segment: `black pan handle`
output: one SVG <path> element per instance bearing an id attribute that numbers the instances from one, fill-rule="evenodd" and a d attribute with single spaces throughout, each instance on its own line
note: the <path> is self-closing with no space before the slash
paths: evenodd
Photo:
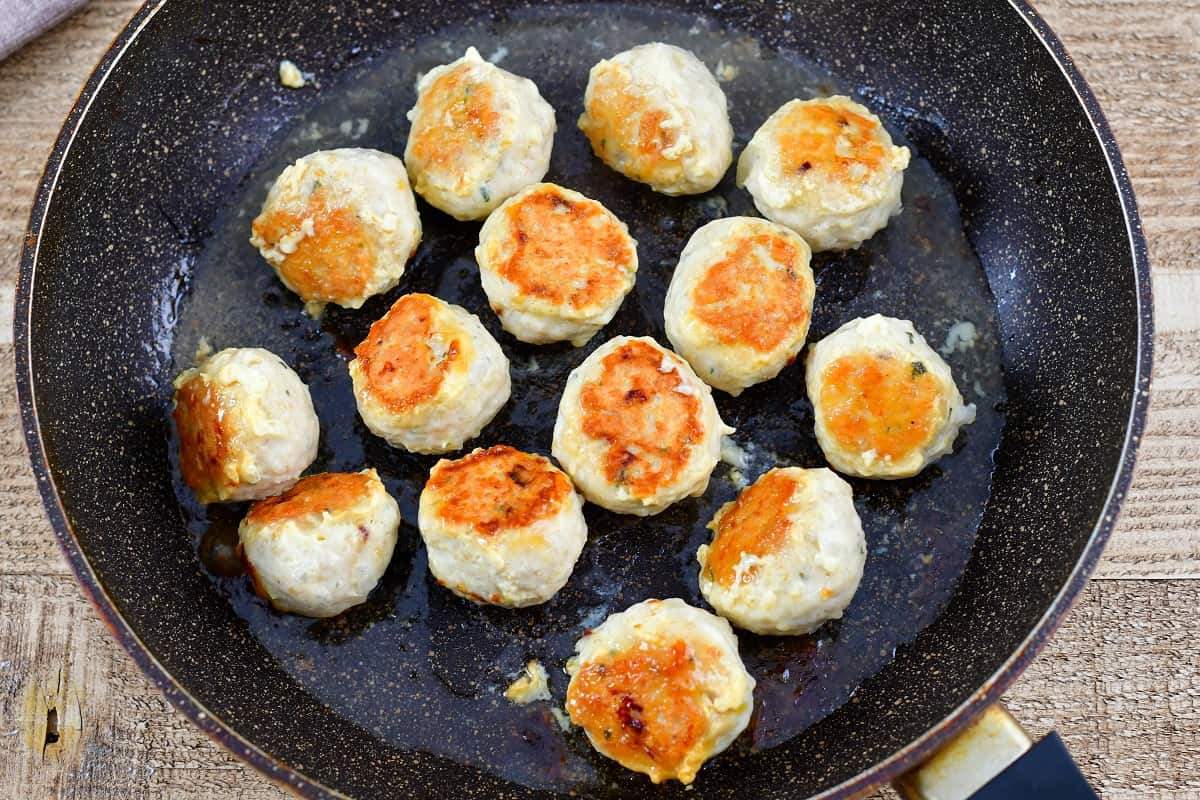
<path id="1" fill-rule="evenodd" d="M 1053 732 L 1035 744 L 1016 720 L 999 702 L 989 707 L 967 728 L 931 757 L 896 781 L 893 786 L 905 800 L 1098 800 L 1059 736 Z"/>

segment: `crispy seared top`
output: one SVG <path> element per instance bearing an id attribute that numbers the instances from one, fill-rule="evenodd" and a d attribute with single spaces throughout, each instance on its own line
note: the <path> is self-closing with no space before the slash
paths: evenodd
<path id="1" fill-rule="evenodd" d="M 787 544 L 791 522 L 789 517 L 796 509 L 792 498 L 801 484 L 794 475 L 780 470 L 771 470 L 743 491 L 733 503 L 726 508 L 714 525 L 715 535 L 707 553 L 705 569 L 709 578 L 726 587 L 732 586 L 737 576 L 736 568 L 744 555 L 763 557 L 779 551 Z M 753 582 L 758 567 L 752 565 L 742 572 L 742 583 Z"/>
<path id="2" fill-rule="evenodd" d="M 784 175 L 800 177 L 812 171 L 833 182 L 858 184 L 881 166 L 887 156 L 887 149 L 878 137 L 879 123 L 831 101 L 795 103 L 779 121 L 777 139 L 780 150 Z"/>
<path id="3" fill-rule="evenodd" d="M 678 155 L 665 153 L 677 144 L 678 133 L 675 127 L 662 125 L 670 118 L 667 111 L 657 106 L 638 88 L 625 70 L 614 66 L 597 72 L 593 77 L 592 90 L 585 114 L 580 120 L 580 126 L 598 156 L 618 166 L 622 172 L 635 180 L 656 184 L 673 182 L 683 170 Z"/>
<path id="4" fill-rule="evenodd" d="M 411 132 L 407 159 L 410 170 L 420 171 L 433 169 L 446 174 L 458 174 L 460 187 L 464 181 L 468 165 L 475 163 L 492 149 L 501 132 L 501 115 L 496 106 L 495 88 L 487 80 L 479 80 L 475 72 L 478 65 L 466 61 L 440 75 L 420 95 L 417 106 L 417 115 Z"/>
<path id="5" fill-rule="evenodd" d="M 724 257 L 707 267 L 692 293 L 695 315 L 726 345 L 746 345 L 767 354 L 802 331 L 809 319 L 815 288 L 807 274 L 805 253 L 787 238 L 776 233 L 760 233 L 737 238 Z"/>
<path id="6" fill-rule="evenodd" d="M 439 320 L 444 304 L 434 296 L 416 293 L 403 296 L 396 301 L 386 315 L 372 325 L 367 336 L 355 349 L 368 390 L 374 397 L 396 413 L 408 411 L 436 396 L 448 374 L 464 356 L 464 345 L 459 340 L 457 331 L 447 334 Z"/>
<path id="7" fill-rule="evenodd" d="M 277 210 L 259 215 L 251 225 L 256 236 L 284 257 L 278 268 L 284 280 L 306 301 L 342 303 L 363 296 L 376 263 L 377 247 L 373 236 L 350 207 L 329 207 L 324 193 L 319 189 L 310 195 L 305 209 L 300 213 L 284 210 Z M 289 236 L 300 236 L 291 252 L 285 252 L 279 244 Z"/>
<path id="8" fill-rule="evenodd" d="M 303 478 L 285 493 L 256 502 L 247 514 L 246 521 L 255 524 L 266 524 L 301 518 L 312 514 L 333 513 L 352 507 L 369 493 L 372 482 L 370 476 L 359 473 L 323 473 Z"/>
<path id="9" fill-rule="evenodd" d="M 571 483 L 565 475 L 542 456 L 523 452 L 506 445 L 497 445 L 453 461 L 440 462 L 433 470 L 425 490 L 436 493 L 436 514 L 445 522 L 469 526 L 482 536 L 492 536 L 504 529 L 522 528 L 542 519 L 555 515 L 572 491 Z"/>
<path id="10" fill-rule="evenodd" d="M 912 361 L 888 352 L 863 352 L 844 356 L 826 366 L 821 376 L 820 398 L 825 424 L 840 447 L 853 453 L 873 451 L 878 458 L 900 459 L 928 445 L 946 415 L 946 402 L 942 385 L 922 361 Z"/>
<path id="11" fill-rule="evenodd" d="M 509 238 L 497 245 L 505 257 L 495 267 L 498 274 L 513 284 L 521 294 L 572 307 L 576 310 L 605 305 L 624 291 L 628 272 L 634 260 L 634 247 L 623 227 L 602 205 L 594 201 L 569 199 L 558 187 L 548 185 L 504 207 Z"/>
<path id="12" fill-rule="evenodd" d="M 633 497 L 649 497 L 676 478 L 688 462 L 693 448 L 703 440 L 699 397 L 675 367 L 676 358 L 644 341 L 631 340 L 604 356 L 599 376 L 583 387 L 580 397 L 583 414 L 583 433 L 589 437 L 606 441 L 609 445 L 604 460 L 605 477 L 611 484 L 626 487 Z"/>
<path id="13" fill-rule="evenodd" d="M 601 751 L 630 768 L 657 772 L 659 778 L 673 777 L 686 762 L 697 757 L 694 751 L 708 735 L 709 719 L 704 704 L 705 688 L 699 679 L 697 665 L 698 655 L 684 639 L 672 641 L 640 643 L 603 661 L 584 664 L 570 684 L 566 705 L 572 722 L 584 728 Z"/>

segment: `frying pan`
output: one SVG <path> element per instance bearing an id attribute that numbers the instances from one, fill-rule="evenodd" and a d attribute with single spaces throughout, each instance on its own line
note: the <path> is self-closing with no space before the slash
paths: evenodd
<path id="1" fill-rule="evenodd" d="M 717 398 L 741 448 L 717 471 L 708 494 L 646 521 L 589 509 L 590 542 L 567 590 L 546 606 L 517 612 L 477 607 L 449 596 L 429 580 L 414 524 L 416 497 L 432 459 L 392 451 L 355 421 L 344 357 L 400 291 L 430 291 L 478 312 L 513 360 L 514 399 L 481 438 L 545 452 L 562 376 L 610 334 L 661 334 L 661 298 L 682 242 L 705 220 L 753 210 L 730 177 L 709 196 L 664 199 L 599 166 L 574 125 L 589 64 L 633 44 L 659 39 L 690 47 L 724 78 L 739 148 L 772 109 L 790 97 L 849 92 L 866 102 L 914 152 L 900 217 L 857 252 L 820 257 L 812 339 L 872 311 L 908 317 L 943 351 L 980 416 L 946 459 L 907 482 L 853 482 L 869 545 L 867 577 L 844 619 L 798 640 L 741 636 L 741 651 L 759 683 L 752 729 L 700 773 L 700 797 L 852 797 L 925 761 L 995 703 L 1054 630 L 1096 563 L 1127 489 L 1146 410 L 1151 354 L 1151 312 L 1147 257 L 1129 181 L 1096 101 L 1047 26 L 1022 2 L 839 2 L 449 3 L 171 3 L 147 3 L 118 38 L 84 88 L 53 150 L 36 199 L 24 248 L 16 316 L 17 376 L 28 447 L 49 518 L 84 589 L 137 663 L 198 727 L 277 781 L 308 797 L 686 796 L 678 785 L 656 787 L 592 754 L 578 731 L 560 729 L 548 704 L 511 706 L 500 693 L 528 657 L 545 662 L 559 704 L 566 684 L 560 668 L 576 637 L 607 614 L 649 596 L 677 595 L 698 604 L 693 556 L 712 510 L 773 463 L 821 466 L 798 364 L 739 398 Z M 527 347 L 502 333 L 485 304 L 470 255 L 478 230 L 421 205 L 426 237 L 400 288 L 360 309 L 310 320 L 245 242 L 249 219 L 278 168 L 310 149 L 356 145 L 401 152 L 417 73 L 459 56 L 468 44 L 538 83 L 559 114 L 552 179 L 601 199 L 630 224 L 642 257 L 637 287 L 611 325 L 585 349 Z M 216 347 L 264 345 L 278 352 L 310 383 L 324 430 L 316 469 L 379 468 L 406 517 L 395 559 L 370 602 L 331 621 L 275 615 L 251 593 L 230 554 L 241 506 L 198 507 L 178 482 L 169 416 L 171 376 L 191 363 L 202 336 Z M 315 80 L 299 92 L 279 86 L 274 71 L 282 58 L 296 60 Z"/>

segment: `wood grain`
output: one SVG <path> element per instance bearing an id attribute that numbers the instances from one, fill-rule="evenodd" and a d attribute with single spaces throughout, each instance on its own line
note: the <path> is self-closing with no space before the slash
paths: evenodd
<path id="1" fill-rule="evenodd" d="M 1062 733 L 1105 798 L 1200 800 L 1200 616 L 1200 474 L 1200 295 L 1200 1 L 1054 0 L 1038 7 L 1065 42 L 1098 95 L 1121 145 L 1141 204 L 1154 267 L 1157 354 L 1152 406 L 1133 490 L 1097 578 L 1086 591 L 1059 633 L 1006 699 L 1036 735 L 1053 728 Z M 0 330 L 0 798 L 104 800 L 148 798 L 274 800 L 288 795 L 208 741 L 166 703 L 113 641 L 69 575 L 39 505 L 21 441 L 12 374 L 11 331 Z M 0 314 L 10 317 L 19 250 L 33 191 L 51 143 L 75 95 L 108 42 L 137 6 L 136 0 L 94 0 L 86 11 L 0 65 Z"/>

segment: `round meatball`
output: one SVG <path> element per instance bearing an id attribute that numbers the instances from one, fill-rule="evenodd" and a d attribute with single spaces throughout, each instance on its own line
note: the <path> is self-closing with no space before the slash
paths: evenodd
<path id="1" fill-rule="evenodd" d="M 312 153 L 291 164 L 277 177 L 257 218 L 253 221 L 251 242 L 275 270 L 282 283 L 302 298 L 316 314 L 328 302 L 347 308 L 358 308 L 370 297 L 395 288 L 420 241 L 422 228 L 403 162 L 392 155 L 369 149 L 346 148 Z"/>
<path id="2" fill-rule="evenodd" d="M 862 577 L 866 553 L 865 538 L 848 483 L 829 470 L 790 467 L 772 469 L 718 511 L 708 527 L 715 533 L 711 544 L 701 546 L 696 554 L 700 567 L 699 584 L 702 594 L 718 613 L 740 627 L 759 634 L 795 635 L 810 633 L 828 620 L 840 618 L 852 599 Z"/>
<path id="3" fill-rule="evenodd" d="M 316 457 L 320 426 L 307 387 L 290 367 L 274 354 L 261 348 L 231 348 L 219 352 L 176 377 L 173 415 L 179 438 L 179 463 L 183 479 L 202 503 L 251 500 L 275 495 L 293 485 Z"/>
<path id="4" fill-rule="evenodd" d="M 598 157 L 615 170 L 632 179 L 650 185 L 654 190 L 671 195 L 694 194 L 709 191 L 718 184 L 732 161 L 733 131 L 729 121 L 725 94 L 704 64 L 689 51 L 668 44 L 652 43 L 634 47 L 591 67 L 584 103 L 585 110 L 578 123 Z"/>
<path id="5" fill-rule="evenodd" d="M 547 601 L 565 585 L 586 541 L 587 529 L 582 510 L 582 502 L 566 475 L 542 456 L 523 452 L 500 444 L 484 450 L 478 449 L 457 461 L 441 460 L 434 466 L 419 501 L 419 528 L 429 554 L 429 568 L 438 582 L 460 596 L 481 603 L 521 608 Z"/>
<path id="6" fill-rule="evenodd" d="M 326 473 L 305 477 L 284 494 L 256 502 L 238 528 L 240 547 L 257 593 L 280 611 L 321 618 L 332 617 L 365 601 L 388 567 L 396 543 L 400 514 L 396 501 L 390 496 L 373 468 L 357 473 Z"/>
<path id="7" fill-rule="evenodd" d="M 879 119 L 863 106 L 839 95 L 830 98 L 790 101 L 773 113 L 754 135 L 738 160 L 737 183 L 749 190 L 759 211 L 765 216 L 798 232 L 815 251 L 854 249 L 884 227 L 890 217 L 900 212 L 903 172 L 911 158 L 907 148 L 895 146 Z"/>
<path id="8" fill-rule="evenodd" d="M 796 233 L 760 218 L 734 217 L 712 221 L 695 232 L 685 247 L 670 282 L 665 303 L 666 334 L 673 346 L 708 384 L 736 396 L 746 388 L 774 377 L 802 350 L 810 324 L 815 288 L 808 245 Z"/>
<path id="9" fill-rule="evenodd" d="M 975 421 L 975 405 L 964 405 L 948 366 L 908 321 L 875 315 L 850 321 L 812 347 L 807 359 L 806 386 L 814 411 L 816 437 L 830 465 L 840 472 L 862 478 L 908 478 L 949 452 L 961 426 Z"/>
<path id="10" fill-rule="evenodd" d="M 672 778 L 689 785 L 705 761 L 726 749 L 746 727 L 752 714 L 754 681 L 739 658 L 737 640 L 727 621 L 675 598 L 663 600 L 646 600 L 610 617 L 577 642 L 576 655 L 568 663 L 569 682 L 566 705 L 572 723 L 581 727 L 597 751 L 628 769 L 647 774 L 655 784 Z"/>
<path id="11" fill-rule="evenodd" d="M 416 453 L 440 453 L 460 449 L 467 440 L 476 437 L 507 401 L 511 390 L 508 359 L 474 314 L 426 294 L 408 294 L 398 299 L 383 318 L 373 324 L 364 340 L 355 348 L 355 358 L 349 365 L 358 410 L 367 427 L 390 444 Z"/>
<path id="12" fill-rule="evenodd" d="M 553 108 L 541 97 L 535 84 L 484 61 L 472 46 L 460 60 L 432 69 L 419 80 L 417 102 L 407 115 L 412 125 L 405 152 L 405 161 L 416 191 L 430 204 L 460 220 L 481 219 L 520 189 L 541 180 L 548 170 L 556 124 Z"/>
<path id="13" fill-rule="evenodd" d="M 678 500 L 703 494 L 719 457 L 722 437 L 734 431 L 722 422 L 709 389 L 680 357 L 648 338 L 618 336 L 603 344 L 569 375 L 560 404 L 553 434 L 552 453 L 589 501 L 615 512 L 646 516 L 659 513 Z"/>
<path id="14" fill-rule="evenodd" d="M 610 321 L 633 286 L 638 265 L 636 246 L 625 225 L 601 204 L 578 193 L 547 182 L 530 187 L 506 201 L 489 216 L 480 233 L 480 242 L 475 252 L 483 287 L 504 328 L 521 341 L 538 344 L 569 340 L 578 348 Z"/>

